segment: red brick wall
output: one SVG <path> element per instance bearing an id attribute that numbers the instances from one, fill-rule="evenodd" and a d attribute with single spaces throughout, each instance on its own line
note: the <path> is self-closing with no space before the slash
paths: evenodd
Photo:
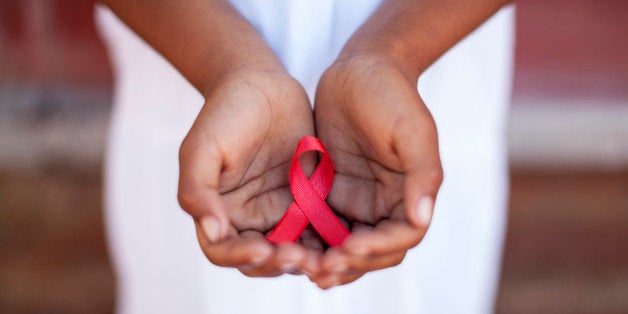
<path id="1" fill-rule="evenodd" d="M 628 10 L 628 0 L 521 0 L 516 2 L 518 7 L 518 22 L 516 57 L 515 96 L 556 94 L 580 97 L 588 95 L 628 98 L 628 36 L 628 19 L 624 18 Z M 0 4 L 0 81 L 11 81 L 78 84 L 92 84 L 108 86 L 111 78 L 102 46 L 98 41 L 92 21 L 93 1 L 81 0 L 3 0 Z"/>
<path id="2" fill-rule="evenodd" d="M 92 21 L 94 1 L 80 0 L 5 0 L 0 2 L 0 80 L 22 83 L 86 85 L 95 85 L 106 89 L 110 84 L 111 76 L 104 49 L 99 41 Z"/>
<path id="3" fill-rule="evenodd" d="M 576 97 L 607 97 L 628 99 L 628 20 L 626 16 L 628 12 L 628 1 L 623 0 L 516 0 L 518 10 L 516 60 L 515 97 L 530 94 L 572 95 Z"/>

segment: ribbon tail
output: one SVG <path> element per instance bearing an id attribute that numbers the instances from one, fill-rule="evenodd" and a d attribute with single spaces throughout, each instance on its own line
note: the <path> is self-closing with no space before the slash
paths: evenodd
<path id="1" fill-rule="evenodd" d="M 299 237 L 308 225 L 309 221 L 295 202 L 293 202 L 286 213 L 272 231 L 266 237 L 270 242 L 275 243 L 295 242 Z"/>

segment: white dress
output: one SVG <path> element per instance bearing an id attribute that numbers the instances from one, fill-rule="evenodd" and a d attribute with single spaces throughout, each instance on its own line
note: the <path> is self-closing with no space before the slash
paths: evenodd
<path id="1" fill-rule="evenodd" d="M 216 267 L 207 261 L 198 246 L 192 221 L 177 204 L 178 148 L 203 103 L 201 95 L 168 63 L 105 8 L 98 6 L 96 12 L 97 24 L 108 47 L 116 79 L 113 108 L 106 158 L 105 205 L 106 229 L 112 258 L 118 281 L 117 300 L 118 313 L 424 313 L 486 313 L 492 311 L 499 274 L 506 213 L 507 183 L 507 166 L 505 150 L 505 120 L 510 97 L 514 11 L 511 6 L 503 9 L 439 60 L 419 79 L 420 92 L 435 117 L 439 132 L 441 152 L 445 176 L 429 232 L 421 244 L 410 252 L 400 266 L 368 274 L 355 283 L 325 291 L 320 290 L 305 277 L 287 276 L 271 279 L 247 278 L 235 270 Z M 380 0 L 276 0 L 232 0 L 233 4 L 258 30 L 294 77 L 298 79 L 312 98 L 320 74 L 334 59 L 350 35 L 378 6 Z"/>

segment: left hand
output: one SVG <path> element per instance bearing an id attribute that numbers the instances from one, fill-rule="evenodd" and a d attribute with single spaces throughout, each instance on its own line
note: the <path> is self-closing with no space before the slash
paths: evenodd
<path id="1" fill-rule="evenodd" d="M 409 249 L 417 245 L 424 236 L 430 222 L 436 195 L 442 181 L 442 170 L 439 156 L 437 134 L 435 124 L 430 113 L 418 94 L 415 80 L 392 60 L 380 55 L 369 55 L 361 54 L 335 62 L 323 75 L 318 86 L 315 109 L 315 122 L 318 136 L 325 144 L 334 162 L 336 173 L 333 186 L 327 201 L 336 212 L 349 222 L 352 233 L 340 247 L 328 249 L 321 260 L 321 272 L 310 276 L 311 280 L 324 289 L 354 281 L 367 272 L 394 266 L 400 264 Z"/>

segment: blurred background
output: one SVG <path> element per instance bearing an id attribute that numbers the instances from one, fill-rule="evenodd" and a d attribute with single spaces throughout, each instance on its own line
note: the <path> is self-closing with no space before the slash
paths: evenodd
<path id="1" fill-rule="evenodd" d="M 511 194 L 508 231 L 504 254 L 503 269 L 496 309 L 500 313 L 628 313 L 628 18 L 628 0 L 518 0 L 517 7 L 516 69 L 509 129 L 511 170 Z M 115 280 L 109 263 L 103 234 L 101 182 L 102 155 L 111 100 L 112 78 L 106 54 L 93 25 L 93 2 L 85 0 L 0 0 L 0 313 L 112 313 L 115 295 Z"/>

